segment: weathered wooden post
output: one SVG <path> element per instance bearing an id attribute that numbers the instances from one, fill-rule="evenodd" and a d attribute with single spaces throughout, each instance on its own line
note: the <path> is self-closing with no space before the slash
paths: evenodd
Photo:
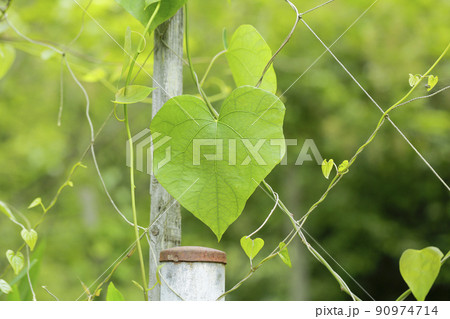
<path id="1" fill-rule="evenodd" d="M 152 98 L 152 119 L 168 99 L 182 94 L 183 84 L 182 68 L 183 64 L 182 58 L 183 54 L 183 11 L 181 8 L 172 18 L 158 27 L 155 31 L 154 69 L 153 76 L 155 89 Z M 150 236 L 151 242 L 150 246 L 149 287 L 152 287 L 156 282 L 156 273 L 159 262 L 159 255 L 161 250 L 180 245 L 181 241 L 181 223 L 180 206 L 170 194 L 162 187 L 154 176 L 151 176 L 150 190 L 151 198 L 151 202 L 150 223 L 154 225 L 150 229 Z M 158 284 L 156 287 L 149 292 L 149 300 L 154 301 L 159 300 L 160 294 L 160 288 Z"/>
<path id="2" fill-rule="evenodd" d="M 225 276 L 226 254 L 221 251 L 209 248 L 192 246 L 184 246 L 167 249 L 160 252 L 160 260 L 162 267 L 160 271 L 161 277 L 160 301 L 178 301 L 182 300 L 193 301 L 214 301 L 225 292 Z M 226 300 L 223 297 L 221 301 Z"/>

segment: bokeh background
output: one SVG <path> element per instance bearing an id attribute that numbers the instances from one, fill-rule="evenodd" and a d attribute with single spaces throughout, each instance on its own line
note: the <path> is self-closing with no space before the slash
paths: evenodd
<path id="1" fill-rule="evenodd" d="M 355 293 L 365 300 L 371 298 L 320 248 L 319 243 L 375 300 L 394 300 L 407 288 L 399 273 L 398 261 L 404 249 L 437 246 L 445 253 L 450 249 L 450 194 L 390 124 L 386 123 L 377 137 L 327 199 L 311 216 L 305 226 L 313 245 L 341 275 Z M 85 116 L 85 101 L 82 93 L 65 69 L 63 74 L 64 104 L 61 127 L 57 126 L 61 90 L 60 85 L 61 59 L 46 48 L 28 43 L 9 28 L 3 20 L 0 24 L 0 44 L 8 43 L 16 48 L 16 58 L 12 67 L 0 82 L 0 199 L 34 223 L 41 216 L 38 209 L 26 210 L 29 203 L 38 196 L 48 203 L 89 144 L 89 129 Z M 300 22 L 291 40 L 275 61 L 279 92 L 287 108 L 284 128 L 286 138 L 299 139 L 299 145 L 288 148 L 288 165 L 277 167 L 267 178 L 298 219 L 321 195 L 328 185 L 315 161 L 294 166 L 304 139 L 313 139 L 323 157 L 340 162 L 351 157 L 372 132 L 381 114 L 330 55 L 326 53 L 301 79 L 297 79 L 325 49 Z M 408 74 L 424 73 L 448 44 L 450 2 L 443 0 L 391 1 L 337 0 L 305 16 L 305 20 L 329 46 L 370 6 L 366 14 L 332 47 L 333 51 L 384 110 L 409 91 Z M 111 38 L 123 43 L 126 26 L 140 33 L 144 28 L 112 0 L 93 0 L 88 11 L 109 32 L 109 36 L 71 0 L 14 1 L 8 15 L 15 27 L 31 38 L 49 43 L 67 51 L 67 59 L 89 93 L 93 123 L 96 130 L 105 125 L 95 144 L 98 161 L 109 191 L 122 211 L 131 219 L 128 169 L 125 164 L 126 134 L 124 126 L 111 115 L 113 98 L 123 61 L 123 52 Z M 133 241 L 133 231 L 114 210 L 101 186 L 91 158 L 88 154 L 83 160 L 88 169 L 78 169 L 73 177 L 74 187 L 65 189 L 39 230 L 39 242 L 34 257 L 40 260 L 33 268 L 32 279 L 39 300 L 53 300 L 40 286 L 45 286 L 61 300 L 76 300 L 83 292 L 82 282 L 89 287 Z M 222 35 L 225 28 L 229 38 L 240 24 L 253 24 L 275 52 L 294 23 L 295 14 L 283 0 L 225 1 L 189 0 L 191 54 L 198 74 L 202 75 L 212 57 L 223 48 Z M 228 296 L 228 300 L 349 300 L 327 270 L 312 257 L 300 242 L 289 247 L 293 266 L 290 270 L 278 258 L 270 261 L 239 289 Z M 450 180 L 450 147 L 448 141 L 450 130 L 449 94 L 445 92 L 431 98 L 417 101 L 395 111 L 391 117 L 448 184 Z M 257 229 L 274 204 L 262 190 L 256 190 L 241 216 L 229 229 L 219 244 L 211 231 L 183 209 L 183 245 L 199 245 L 221 249 L 228 254 L 227 289 L 231 287 L 249 271 L 248 260 L 239 245 L 239 239 Z M 136 254 L 120 266 L 112 280 L 127 300 L 140 300 L 142 296 L 131 280 L 140 281 L 138 259 Z M 290 224 L 280 211 L 276 212 L 259 234 L 267 243 L 257 258 L 271 252 L 290 230 Z M 21 244 L 20 229 L 1 214 L 0 219 L 0 275 L 7 266 L 6 249 L 16 249 Z M 205 88 L 210 96 L 228 92 L 235 87 L 223 55 L 213 67 Z M 150 200 L 148 191 L 149 175 L 136 171 L 138 212 L 140 225 L 148 225 Z M 132 133 L 137 133 L 150 125 L 151 101 L 130 106 Z M 447 300 L 450 295 L 450 268 L 445 265 L 429 295 L 428 300 Z M 447 56 L 432 73 L 440 77 L 435 90 L 450 84 L 450 64 Z M 323 0 L 305 1 L 293 0 L 301 12 L 320 4 Z M 189 73 L 185 67 L 185 93 L 197 94 Z M 23 301 L 31 297 L 23 279 L 19 290 Z M 151 86 L 150 78 L 142 72 L 136 83 Z M 426 87 L 420 87 L 415 96 L 426 95 Z M 83 31 L 77 41 L 69 44 L 83 26 Z M 2 278 L 12 280 L 14 275 L 9 271 Z M 151 73 L 152 65 L 150 61 L 145 67 Z M 133 33 L 134 44 L 140 35 Z M 149 40 L 146 53 L 153 47 Z M 84 7 L 89 1 L 78 1 Z"/>

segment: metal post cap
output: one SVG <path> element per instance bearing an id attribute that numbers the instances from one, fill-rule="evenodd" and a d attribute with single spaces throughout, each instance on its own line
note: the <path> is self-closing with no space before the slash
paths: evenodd
<path id="1" fill-rule="evenodd" d="M 219 263 L 226 264 L 227 262 L 226 253 L 222 251 L 210 248 L 205 247 L 193 246 L 181 246 L 162 250 L 160 253 L 160 262 L 204 262 Z"/>

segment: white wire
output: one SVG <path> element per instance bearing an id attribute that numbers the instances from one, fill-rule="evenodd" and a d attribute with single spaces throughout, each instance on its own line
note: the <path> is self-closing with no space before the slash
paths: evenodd
<path id="1" fill-rule="evenodd" d="M 384 114 L 384 111 L 372 97 L 356 79 L 352 74 L 327 46 L 306 22 L 303 18 L 301 20 L 305 25 L 326 49 L 338 63 L 365 94 L 377 107 L 380 111 L 380 112 Z M 421 159 L 429 168 L 444 186 L 450 191 L 450 188 L 441 177 L 434 169 L 431 165 L 409 140 L 405 135 L 395 124 L 387 115 L 387 119 L 410 146 L 417 154 Z"/>

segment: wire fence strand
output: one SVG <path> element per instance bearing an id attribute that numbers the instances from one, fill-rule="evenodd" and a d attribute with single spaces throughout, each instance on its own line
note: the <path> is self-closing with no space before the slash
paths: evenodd
<path id="1" fill-rule="evenodd" d="M 313 30 L 306 22 L 302 17 L 301 21 L 316 38 L 320 42 L 336 61 L 345 71 L 350 77 L 364 93 L 380 111 L 380 112 L 384 113 L 385 112 L 374 99 L 345 66 L 336 56 L 323 41 Z M 387 117 L 387 119 L 391 124 L 408 144 L 416 153 L 419 157 L 428 167 L 449 192 L 450 188 L 448 185 L 432 166 L 425 158 L 417 149 L 406 136 L 390 118 L 391 117 Z"/>

